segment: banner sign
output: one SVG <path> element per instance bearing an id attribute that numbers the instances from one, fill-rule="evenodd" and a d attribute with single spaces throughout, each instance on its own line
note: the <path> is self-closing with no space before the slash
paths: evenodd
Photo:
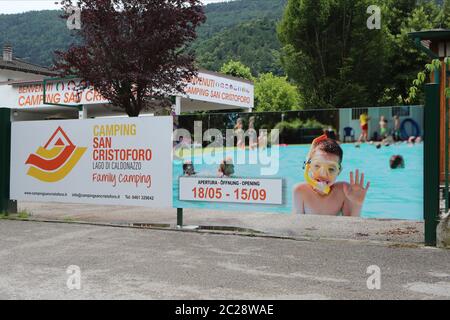
<path id="1" fill-rule="evenodd" d="M 33 201 L 49 201 L 73 203 L 88 203 L 114 205 L 127 205 L 151 207 L 172 207 L 171 163 L 172 155 L 172 117 L 125 118 L 110 119 L 20 122 L 12 123 L 11 178 L 11 198 L 16 200 Z"/>
<path id="2" fill-rule="evenodd" d="M 179 116 L 176 120 L 173 166 L 173 203 L 176 208 L 219 210 L 230 210 L 234 212 L 263 212 L 304 215 L 347 216 L 369 218 L 423 220 L 423 107 L 400 107 L 253 113 L 230 112 L 225 114 L 185 115 Z"/>
<path id="3" fill-rule="evenodd" d="M 229 179 L 207 178 L 200 178 L 180 177 L 180 191 L 179 199 L 185 201 L 201 201 L 256 204 L 282 204 L 282 180 L 278 179 Z"/>
<path id="4" fill-rule="evenodd" d="M 45 87 L 43 81 L 34 81 L 0 86 L 0 94 L 3 98 L 0 102 L 0 107 L 23 109 L 33 109 L 48 106 L 48 104 L 81 105 L 86 105 L 109 104 L 109 101 L 85 81 L 78 79 L 70 80 L 56 80 L 46 82 Z M 187 81 L 184 94 L 180 93 L 179 95 L 194 100 L 245 108 L 250 109 L 254 108 L 254 85 L 250 82 L 237 79 L 232 79 L 224 75 L 205 72 L 199 72 L 197 76 Z M 46 104 L 44 104 L 44 90 L 45 92 L 45 100 Z"/>
<path id="5" fill-rule="evenodd" d="M 219 210 L 262 212 L 303 215 L 349 216 L 365 218 L 423 220 L 423 107 L 381 108 L 252 113 L 201 114 L 172 117 L 149 117 L 81 120 L 17 122 L 12 124 L 11 198 L 15 200 L 50 202 L 82 203 Z"/>
<path id="6" fill-rule="evenodd" d="M 185 93 L 190 99 L 208 102 L 234 106 L 237 108 L 245 108 L 252 109 L 254 106 L 254 88 L 253 84 L 241 81 L 230 79 L 226 77 L 211 74 L 203 72 L 199 72 L 198 76 L 191 79 L 185 89 Z"/>

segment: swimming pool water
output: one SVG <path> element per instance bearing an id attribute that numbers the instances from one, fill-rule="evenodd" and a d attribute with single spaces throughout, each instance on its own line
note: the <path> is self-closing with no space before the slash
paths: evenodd
<path id="1" fill-rule="evenodd" d="M 344 157 L 343 162 L 343 171 L 337 181 L 349 181 L 349 174 L 351 170 L 359 169 L 365 173 L 366 181 L 370 181 L 371 185 L 366 197 L 361 217 L 370 218 L 404 219 L 411 220 L 423 220 L 423 144 L 412 146 L 403 143 L 377 149 L 372 145 L 366 144 L 358 148 L 351 144 L 343 144 Z M 190 202 L 178 200 L 179 191 L 178 179 L 182 174 L 182 161 L 176 159 L 173 164 L 174 182 L 173 199 L 174 207 L 183 208 L 199 208 L 219 210 L 229 210 L 283 213 L 291 213 L 292 203 L 292 189 L 294 185 L 304 182 L 302 165 L 310 146 L 306 145 L 280 147 L 280 162 L 278 175 L 272 176 L 260 177 L 260 165 L 235 165 L 236 177 L 249 178 L 280 178 L 284 180 L 283 186 L 284 206 L 267 205 L 237 204 L 222 203 Z M 217 166 L 203 164 L 194 166 L 199 176 L 210 177 L 216 177 Z M 389 165 L 390 156 L 399 154 L 405 158 L 405 169 L 390 170 Z M 250 150 L 235 152 L 244 152 L 248 160 Z"/>

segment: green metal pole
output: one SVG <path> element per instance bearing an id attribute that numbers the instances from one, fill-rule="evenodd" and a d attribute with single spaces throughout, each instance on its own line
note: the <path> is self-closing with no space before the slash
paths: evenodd
<path id="1" fill-rule="evenodd" d="M 0 108 L 0 213 L 8 213 L 10 210 L 10 155 L 11 133 L 11 110 L 4 108 Z"/>
<path id="2" fill-rule="evenodd" d="M 445 100 L 445 137 L 445 187 L 444 191 L 445 207 L 445 212 L 449 211 L 450 200 L 449 197 L 449 168 L 449 148 L 450 136 L 449 132 L 450 128 L 449 101 L 447 97 Z M 445 82 L 445 88 L 448 85 L 447 78 L 449 75 L 448 67 L 446 63 L 444 69 L 446 79 Z"/>
<path id="3" fill-rule="evenodd" d="M 428 246 L 436 246 L 436 229 L 438 224 L 440 207 L 439 186 L 440 188 L 440 170 L 439 166 L 440 148 L 440 89 L 439 84 L 432 83 L 425 85 L 425 93 L 424 128 L 424 136 L 425 140 L 424 149 L 424 209 L 425 231 L 425 244 Z"/>
<path id="4" fill-rule="evenodd" d="M 183 209 L 181 208 L 177 208 L 177 226 L 181 228 L 183 227 Z"/>
<path id="5" fill-rule="evenodd" d="M 450 122 L 449 117 L 449 109 L 448 107 L 449 101 L 447 98 L 445 101 L 446 104 L 445 109 L 445 164 L 445 187 L 444 191 L 445 207 L 445 212 L 449 212 L 449 137 L 449 126 Z"/>
<path id="6" fill-rule="evenodd" d="M 58 81 L 62 81 L 74 79 L 78 78 L 74 76 L 73 76 L 72 77 L 60 78 L 45 78 L 43 81 L 43 104 L 46 105 L 50 105 L 66 107 L 72 107 L 77 108 L 80 112 L 82 109 L 83 105 L 74 105 L 55 103 L 48 102 L 46 101 L 47 83 L 50 82 Z"/>

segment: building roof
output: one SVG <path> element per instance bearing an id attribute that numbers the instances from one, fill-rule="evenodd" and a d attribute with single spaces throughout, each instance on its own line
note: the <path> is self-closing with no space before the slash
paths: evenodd
<path id="1" fill-rule="evenodd" d="M 18 58 L 13 58 L 13 60 L 11 61 L 4 61 L 0 55 L 0 69 L 5 69 L 9 70 L 22 72 L 42 75 L 49 76 L 53 76 L 57 74 L 57 73 L 45 67 L 30 63 Z"/>
<path id="2" fill-rule="evenodd" d="M 421 40 L 436 40 L 450 39 L 450 29 L 427 29 L 429 30 L 424 30 L 416 32 L 412 32 L 408 34 L 413 38 L 418 38 Z"/>

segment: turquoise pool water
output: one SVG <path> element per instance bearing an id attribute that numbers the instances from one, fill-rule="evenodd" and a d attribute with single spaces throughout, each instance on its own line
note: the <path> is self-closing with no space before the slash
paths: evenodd
<path id="1" fill-rule="evenodd" d="M 360 169 L 365 173 L 366 177 L 371 183 L 363 208 L 362 217 L 369 218 L 380 218 L 418 220 L 423 220 L 423 145 L 409 146 L 405 143 L 379 149 L 367 144 L 357 148 L 352 144 L 346 144 L 342 145 L 344 153 L 343 170 L 337 181 L 349 181 L 349 174 L 351 170 Z M 178 177 L 182 175 L 182 161 L 175 160 L 173 164 L 174 179 L 173 183 L 174 207 L 185 208 L 200 208 L 220 210 L 257 211 L 280 213 L 290 213 L 292 204 L 292 190 L 293 186 L 304 181 L 302 168 L 303 162 L 309 149 L 309 145 L 280 147 L 280 168 L 277 175 L 263 178 L 281 178 L 285 181 L 283 185 L 284 205 L 280 206 L 273 206 L 219 203 L 195 202 L 179 201 Z M 256 165 L 237 165 L 235 169 L 237 177 L 260 177 L 260 167 Z M 199 176 L 216 177 L 217 166 L 203 164 L 194 166 Z M 399 154 L 404 157 L 406 165 L 405 169 L 391 170 L 389 166 L 390 156 Z M 250 151 L 241 151 L 248 157 Z"/>

